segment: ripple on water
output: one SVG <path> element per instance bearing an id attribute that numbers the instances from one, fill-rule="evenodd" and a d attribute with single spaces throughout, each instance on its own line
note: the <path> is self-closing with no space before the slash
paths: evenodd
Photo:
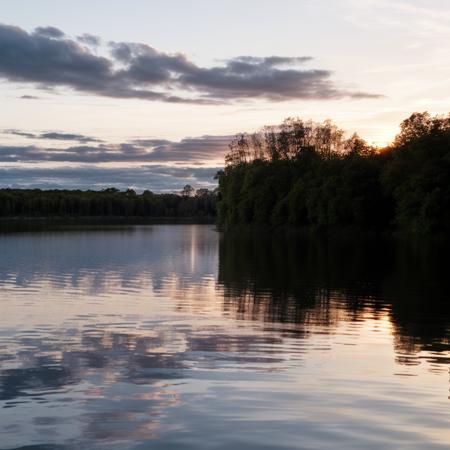
<path id="1" fill-rule="evenodd" d="M 220 236 L 208 226 L 133 227 L 130 232 L 106 231 L 9 235 L 0 240 L 0 449 L 124 449 L 165 448 L 190 449 L 212 448 L 267 449 L 443 449 L 449 447 L 449 350 L 450 310 L 447 299 L 449 288 L 436 252 L 413 252 L 392 242 L 372 244 L 358 242 L 334 243 L 290 237 L 288 245 L 281 236 Z"/>

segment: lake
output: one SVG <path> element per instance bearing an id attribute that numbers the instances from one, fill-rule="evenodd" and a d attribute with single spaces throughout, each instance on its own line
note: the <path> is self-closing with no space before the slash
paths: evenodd
<path id="1" fill-rule="evenodd" d="M 38 450 L 81 449 L 260 449 L 405 449 L 429 450 L 450 448 L 449 364 L 450 360 L 450 306 L 449 247 L 444 243 L 361 236 L 321 236 L 310 234 L 218 233 L 212 225 L 156 225 L 152 226 L 74 227 L 62 230 L 0 234 L 0 449 Z"/>

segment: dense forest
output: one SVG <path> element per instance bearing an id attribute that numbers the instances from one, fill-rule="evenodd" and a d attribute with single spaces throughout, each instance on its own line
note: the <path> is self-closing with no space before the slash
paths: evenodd
<path id="1" fill-rule="evenodd" d="M 301 226 L 324 227 L 352 227 L 381 230 L 399 228 L 421 233 L 450 230 L 450 116 L 432 116 L 426 113 L 415 113 L 401 123 L 400 130 L 393 143 L 384 149 L 373 148 L 357 135 L 346 138 L 344 132 L 329 121 L 318 123 L 289 118 L 278 126 L 268 126 L 253 134 L 241 134 L 231 143 L 225 169 L 218 174 L 220 195 L 218 210 L 218 224 L 224 229 L 239 225 Z"/>
<path id="2" fill-rule="evenodd" d="M 204 188 L 195 190 L 190 185 L 186 185 L 180 194 L 156 194 L 148 191 L 138 194 L 131 188 L 123 192 L 111 187 L 101 191 L 20 189 L 0 189 L 0 217 L 123 217 L 212 218 L 216 217 L 217 191 L 212 191 Z"/>

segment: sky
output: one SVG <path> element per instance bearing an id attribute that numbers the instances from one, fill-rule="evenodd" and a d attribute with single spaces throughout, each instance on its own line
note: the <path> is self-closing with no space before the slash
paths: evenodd
<path id="1" fill-rule="evenodd" d="M 0 7 L 0 187 L 18 187 L 102 189 L 109 186 L 159 192 L 180 190 L 186 183 L 198 187 L 215 187 L 214 175 L 222 166 L 228 143 L 236 133 L 254 131 L 265 125 L 279 123 L 288 116 L 319 121 L 330 119 L 349 133 L 357 132 L 371 144 L 385 146 L 397 133 L 400 122 L 416 110 L 442 114 L 450 111 L 450 2 L 446 0 L 254 0 L 217 2 L 198 0 L 120 0 L 73 1 L 47 0 L 3 0 Z"/>

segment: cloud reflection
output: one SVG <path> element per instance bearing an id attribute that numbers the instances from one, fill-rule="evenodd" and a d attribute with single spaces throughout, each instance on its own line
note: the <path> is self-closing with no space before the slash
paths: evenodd
<path id="1" fill-rule="evenodd" d="M 246 413 L 255 417 L 272 408 L 294 429 L 312 434 L 311 423 L 293 415 L 300 405 L 312 414 L 319 408 L 329 408 L 329 398 L 325 402 L 320 392 L 330 390 L 338 403 L 333 407 L 344 418 L 346 403 L 368 402 L 375 410 L 397 379 L 417 378 L 422 396 L 431 376 L 439 380 L 447 371 L 449 311 L 444 301 L 448 287 L 435 284 L 442 276 L 441 259 L 443 248 L 369 239 L 317 239 L 313 237 L 218 234 L 209 226 L 155 226 L 34 233 L 0 235 L 0 286 L 3 292 L 0 340 L 0 395 L 2 432 L 10 448 L 19 448 L 24 442 L 47 443 L 105 448 L 137 442 L 183 442 L 187 433 L 206 425 L 245 423 Z M 377 373 L 390 363 L 395 370 L 386 381 L 374 379 L 353 355 L 364 351 L 365 360 Z M 350 369 L 353 378 L 360 376 L 358 387 L 348 378 Z M 316 389 L 307 388 L 312 379 L 317 379 Z M 367 398 L 364 385 L 373 389 Z M 423 297 L 424 288 L 432 297 Z"/>

